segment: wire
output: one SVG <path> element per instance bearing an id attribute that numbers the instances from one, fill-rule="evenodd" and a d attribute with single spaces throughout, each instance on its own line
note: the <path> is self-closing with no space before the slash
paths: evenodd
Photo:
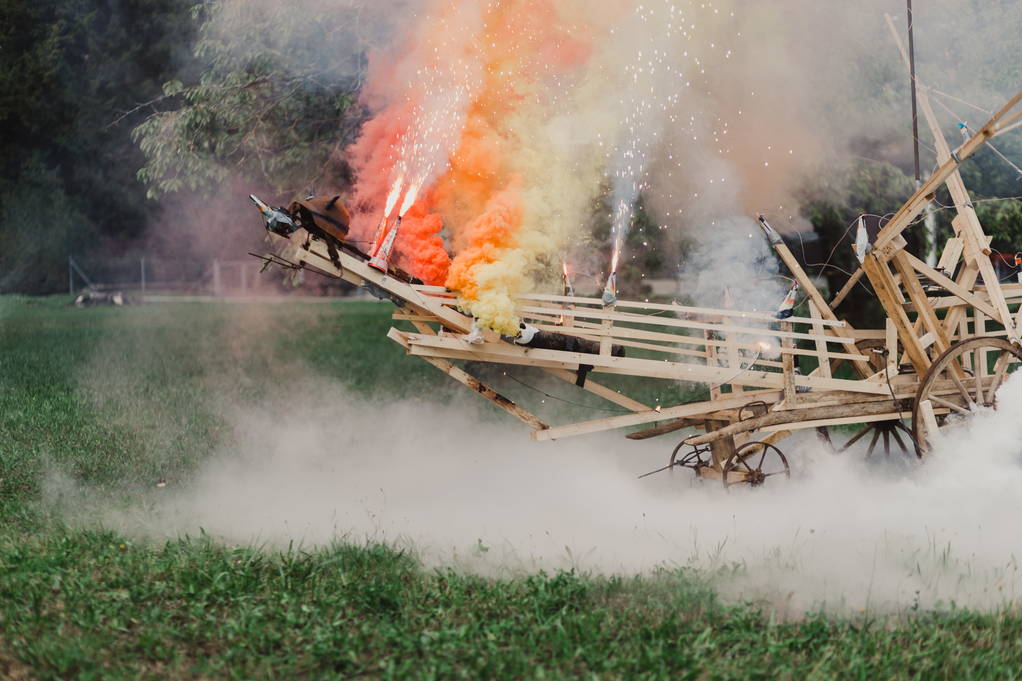
<path id="1" fill-rule="evenodd" d="M 932 87 L 927 88 L 935 94 L 944 97 L 962 104 L 982 113 L 989 115 L 993 114 L 993 110 L 988 110 L 961 98 L 955 96 Z"/>
<path id="2" fill-rule="evenodd" d="M 552 399 L 581 408 L 618 413 L 632 413 L 631 410 L 618 408 L 598 407 L 575 402 L 553 395 L 533 386 L 528 384 L 505 371 L 502 374 L 524 387 L 539 393 L 548 398 Z"/>

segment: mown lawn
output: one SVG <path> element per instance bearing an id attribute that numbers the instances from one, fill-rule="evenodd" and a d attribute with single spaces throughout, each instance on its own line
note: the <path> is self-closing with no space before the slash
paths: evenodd
<path id="1" fill-rule="evenodd" d="M 315 366 L 320 376 L 381 400 L 399 392 L 443 398 L 457 390 L 433 368 L 406 357 L 385 338 L 389 308 L 375 303 L 301 304 L 165 304 L 113 309 L 71 310 L 59 299 L 0 298 L 0 672 L 0 679 L 316 679 L 579 678 L 592 679 L 1006 679 L 1022 677 L 1022 617 L 1017 613 L 910 613 L 887 620 L 810 617 L 798 622 L 777 622 L 751 605 L 722 605 L 697 573 L 668 571 L 627 579 L 565 573 L 496 580 L 422 568 L 412 556 L 384 546 L 337 545 L 313 551 L 270 551 L 223 546 L 201 536 L 150 546 L 106 531 L 69 526 L 42 503 L 45 472 L 55 467 L 92 488 L 130 495 L 167 477 L 182 480 L 228 436 L 218 406 L 287 399 L 280 388 Z M 505 418 L 482 405 L 480 416 Z"/>

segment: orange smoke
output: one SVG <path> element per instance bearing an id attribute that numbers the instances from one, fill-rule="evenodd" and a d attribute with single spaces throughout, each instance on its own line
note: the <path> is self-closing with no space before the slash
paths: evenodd
<path id="1" fill-rule="evenodd" d="M 460 127 L 447 154 L 447 165 L 427 186 L 403 220 L 396 247 L 400 265 L 429 284 L 444 284 L 459 294 L 461 307 L 484 325 L 504 333 L 517 333 L 515 297 L 529 289 L 529 268 L 540 255 L 561 246 L 542 240 L 541 226 L 533 227 L 527 239 L 522 238 L 525 196 L 533 179 L 519 171 L 516 153 L 531 141 L 529 126 L 541 117 L 543 92 L 561 87 L 560 77 L 585 63 L 592 51 L 588 43 L 574 36 L 580 33 L 591 39 L 591 32 L 562 20 L 556 0 L 520 0 L 497 3 L 479 3 L 482 20 L 469 31 L 449 23 L 457 0 L 439 0 L 424 20 L 432 26 L 417 26 L 418 42 L 409 43 L 411 50 L 440 43 L 467 73 L 475 74 L 466 108 L 451 117 Z M 397 92 L 386 92 L 388 104 L 366 124 L 361 137 L 349 151 L 358 176 L 352 233 L 356 239 L 370 241 L 382 214 L 384 200 L 398 174 L 394 169 L 410 160 L 398 158 L 405 135 L 418 134 L 414 112 L 432 95 L 412 81 Z M 393 77 L 413 55 L 404 52 L 373 71 Z M 375 79 L 368 89 L 375 101 L 388 86 Z M 450 262 L 441 233 L 445 231 L 456 257 Z M 445 37 L 453 35 L 462 41 L 454 48 Z"/>

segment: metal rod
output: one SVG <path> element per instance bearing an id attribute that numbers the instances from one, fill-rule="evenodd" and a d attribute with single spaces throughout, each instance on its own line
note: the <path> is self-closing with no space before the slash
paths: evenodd
<path id="1" fill-rule="evenodd" d="M 914 162 L 915 178 L 917 185 L 921 182 L 921 174 L 919 144 L 918 113 L 916 75 L 914 44 L 914 33 L 912 0 L 907 0 L 908 36 L 908 44 L 910 67 L 911 105 L 912 113 L 912 128 L 914 151 Z"/>

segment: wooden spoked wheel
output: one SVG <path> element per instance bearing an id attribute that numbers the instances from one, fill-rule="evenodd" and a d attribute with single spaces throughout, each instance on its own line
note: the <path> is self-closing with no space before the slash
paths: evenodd
<path id="1" fill-rule="evenodd" d="M 1006 340 L 998 338 L 979 337 L 966 340 L 952 346 L 935 360 L 926 374 L 917 391 L 913 414 L 913 431 L 917 455 L 921 457 L 933 448 L 938 441 L 951 430 L 964 424 L 980 409 L 996 407 L 996 393 L 1006 378 L 1022 361 L 1022 348 Z"/>
<path id="2" fill-rule="evenodd" d="M 839 454 L 849 450 L 852 446 L 861 441 L 867 441 L 866 459 L 870 459 L 880 446 L 886 457 L 894 451 L 910 453 L 914 450 L 909 445 L 913 440 L 913 432 L 900 421 L 881 421 L 861 425 L 860 429 L 841 446 L 836 446 L 833 441 L 834 437 L 826 427 L 818 428 L 819 436 Z"/>
<path id="3" fill-rule="evenodd" d="M 745 485 L 754 487 L 763 485 L 768 478 L 779 476 L 790 479 L 790 468 L 787 460 L 783 453 L 774 444 L 754 441 L 745 444 L 738 448 L 725 464 L 722 479 L 725 488 L 740 485 Z"/>

